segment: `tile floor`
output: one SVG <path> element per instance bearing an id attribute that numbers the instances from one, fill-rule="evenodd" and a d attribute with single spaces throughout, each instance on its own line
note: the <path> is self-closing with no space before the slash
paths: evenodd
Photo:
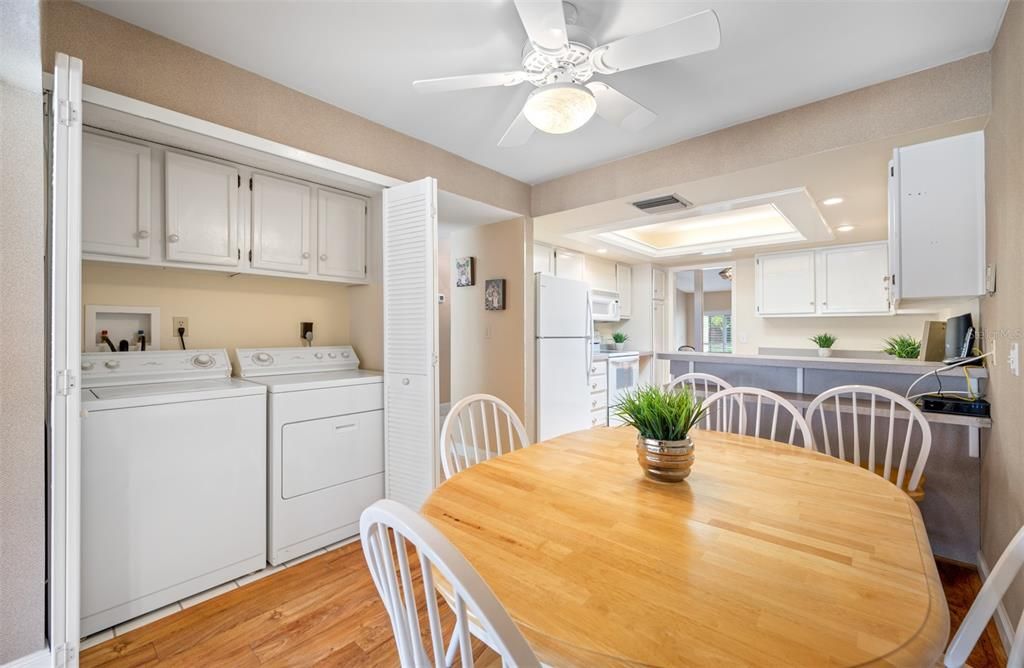
<path id="1" fill-rule="evenodd" d="M 181 610 L 191 607 L 237 588 L 351 543 L 359 539 L 357 535 L 276 566 L 268 564 L 266 568 L 204 591 L 182 600 L 119 624 L 112 628 L 101 631 L 81 639 L 80 650 L 84 650 L 111 639 L 142 627 Z"/>

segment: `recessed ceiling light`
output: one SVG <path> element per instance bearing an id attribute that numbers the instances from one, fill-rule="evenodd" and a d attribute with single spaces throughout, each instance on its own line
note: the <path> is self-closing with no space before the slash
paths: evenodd
<path id="1" fill-rule="evenodd" d="M 845 232 L 849 232 L 855 229 L 853 225 L 847 224 L 843 224 L 836 227 L 837 231 L 845 233 Z"/>
<path id="2" fill-rule="evenodd" d="M 844 201 L 842 197 L 831 197 L 822 201 L 822 204 L 826 206 L 832 206 L 840 204 Z"/>
<path id="3" fill-rule="evenodd" d="M 731 253 L 733 249 L 728 248 L 726 249 L 720 249 L 703 251 L 700 255 L 715 255 Z"/>
<path id="4" fill-rule="evenodd" d="M 607 253 L 607 249 L 605 248 L 600 248 L 596 249 L 596 251 L 597 253 L 602 254 Z"/>

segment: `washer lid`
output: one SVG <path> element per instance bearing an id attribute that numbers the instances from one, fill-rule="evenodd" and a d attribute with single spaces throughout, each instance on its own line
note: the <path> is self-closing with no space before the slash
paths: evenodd
<path id="1" fill-rule="evenodd" d="M 270 375 L 245 378 L 250 382 L 265 385 L 270 393 L 278 393 L 319 389 L 377 383 L 382 383 L 383 379 L 382 373 L 377 371 L 355 369 L 353 370 L 333 371 L 313 373 L 300 373 L 277 375 Z"/>
<path id="2" fill-rule="evenodd" d="M 98 410 L 215 399 L 266 394 L 266 386 L 231 378 L 188 381 L 94 387 L 82 393 L 82 407 L 91 410 Z"/>

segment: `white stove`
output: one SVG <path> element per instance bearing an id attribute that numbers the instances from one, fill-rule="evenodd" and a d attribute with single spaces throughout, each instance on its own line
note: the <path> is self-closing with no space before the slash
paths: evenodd
<path id="1" fill-rule="evenodd" d="M 231 378 L 231 366 L 225 350 L 111 352 L 82 354 L 82 445 L 81 629 L 84 636 L 105 629 L 266 566 L 266 387 Z"/>
<path id="2" fill-rule="evenodd" d="M 359 516 L 366 507 L 384 496 L 383 411 L 383 389 L 381 373 L 359 369 L 359 358 L 350 346 L 249 349 L 237 349 L 241 377 L 246 381 L 266 386 L 268 393 L 267 430 L 268 450 L 268 560 L 275 565 L 358 534 Z"/>

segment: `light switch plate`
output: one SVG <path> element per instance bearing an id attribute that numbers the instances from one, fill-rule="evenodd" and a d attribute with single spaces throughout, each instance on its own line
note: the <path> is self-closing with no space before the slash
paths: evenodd
<path id="1" fill-rule="evenodd" d="M 985 280 L 986 284 L 985 289 L 988 294 L 994 294 L 996 291 L 996 267 L 993 263 L 986 266 Z"/>
<path id="2" fill-rule="evenodd" d="M 1008 357 L 1008 362 L 1011 374 L 1015 376 L 1020 376 L 1020 358 L 1019 343 L 1013 342 L 1010 346 L 1010 351 Z"/>

